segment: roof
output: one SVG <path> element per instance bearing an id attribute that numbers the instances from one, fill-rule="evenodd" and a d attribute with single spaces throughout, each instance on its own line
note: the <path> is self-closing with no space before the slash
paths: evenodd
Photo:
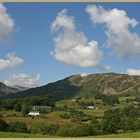
<path id="1" fill-rule="evenodd" d="M 29 112 L 28 115 L 33 115 L 36 116 L 41 114 L 38 112 Z"/>

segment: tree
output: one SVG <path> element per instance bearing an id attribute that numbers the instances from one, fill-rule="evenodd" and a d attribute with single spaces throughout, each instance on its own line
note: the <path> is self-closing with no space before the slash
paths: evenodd
<path id="1" fill-rule="evenodd" d="M 22 112 L 23 116 L 26 116 L 29 112 L 31 107 L 26 104 L 25 103 L 22 107 Z"/>
<path id="2" fill-rule="evenodd" d="M 60 117 L 66 119 L 67 119 L 71 118 L 71 114 L 69 113 L 63 113 L 65 114 L 61 114 Z"/>
<path id="3" fill-rule="evenodd" d="M 74 125 L 75 124 L 71 125 L 61 126 L 57 133 L 57 135 L 62 136 L 72 137 L 87 136 L 88 135 L 87 130 L 85 125 L 81 124 L 76 124 Z"/>
<path id="4" fill-rule="evenodd" d="M 120 129 L 121 120 L 120 117 L 120 110 L 118 109 L 114 109 L 116 110 L 110 110 L 106 111 L 104 116 L 103 123 L 103 129 L 104 133 L 107 133 L 105 134 L 110 133 L 116 133 L 116 130 Z"/>
<path id="5" fill-rule="evenodd" d="M 72 122 L 81 123 L 82 119 L 82 118 L 86 116 L 82 111 L 77 111 L 73 109 L 71 109 L 70 112 L 71 116 L 71 120 Z"/>
<path id="6" fill-rule="evenodd" d="M 9 126 L 8 131 L 13 132 L 23 133 L 27 133 L 28 131 L 27 132 L 27 127 L 25 123 L 23 122 L 13 122 L 9 124 Z"/>
<path id="7" fill-rule="evenodd" d="M 14 108 L 16 112 L 17 111 L 21 111 L 21 103 L 17 102 L 19 103 L 15 104 Z"/>
<path id="8" fill-rule="evenodd" d="M 0 131 L 6 131 L 8 126 L 8 125 L 4 120 L 0 119 Z"/>
<path id="9" fill-rule="evenodd" d="M 126 116 L 135 117 L 139 118 L 140 114 L 140 108 L 139 107 L 135 107 L 132 105 L 128 105 L 130 106 L 125 107 L 122 111 Z"/>
<path id="10" fill-rule="evenodd" d="M 101 134 L 102 130 L 101 129 L 101 124 L 100 123 L 96 118 L 92 118 L 91 122 L 88 124 L 86 124 L 87 134 L 90 135 L 94 135 Z"/>
<path id="11" fill-rule="evenodd" d="M 103 99 L 101 98 L 105 95 L 100 93 L 95 93 L 94 98 L 97 99 Z"/>
<path id="12" fill-rule="evenodd" d="M 135 132 L 140 130 L 140 120 L 139 120 L 132 118 L 124 116 L 124 117 L 121 118 L 121 129 L 125 130 L 123 131 L 126 132 Z"/>
<path id="13" fill-rule="evenodd" d="M 41 97 L 34 96 L 34 97 L 28 99 L 30 100 L 30 104 L 33 105 L 39 106 L 41 103 Z"/>
<path id="14" fill-rule="evenodd" d="M 2 99 L 1 106 L 1 107 L 5 109 L 5 110 L 9 110 L 14 108 L 14 104 L 15 105 L 17 101 L 14 99 L 4 99 L 3 101 Z"/>
<path id="15" fill-rule="evenodd" d="M 107 96 L 108 95 L 103 95 L 102 98 L 103 103 L 105 104 L 112 105 L 120 103 L 119 102 L 119 98 L 117 96 L 113 95 Z"/>
<path id="16" fill-rule="evenodd" d="M 46 135 L 44 134 L 50 135 L 54 135 L 57 131 L 59 128 L 59 126 L 58 125 L 50 124 L 41 123 L 33 125 L 31 129 L 31 133 L 38 133 L 43 134 Z"/>

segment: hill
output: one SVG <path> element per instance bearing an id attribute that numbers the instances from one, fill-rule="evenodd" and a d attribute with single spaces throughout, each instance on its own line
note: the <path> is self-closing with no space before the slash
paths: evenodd
<path id="1" fill-rule="evenodd" d="M 18 89 L 18 91 L 23 91 L 29 89 L 29 87 L 24 87 L 19 85 L 15 85 L 12 87 Z"/>
<path id="2" fill-rule="evenodd" d="M 13 93 L 15 93 L 19 91 L 18 89 L 11 87 L 5 85 L 4 83 L 0 82 L 0 97 L 3 97 Z"/>
<path id="3" fill-rule="evenodd" d="M 81 97 L 92 97 L 96 94 L 116 95 L 117 94 L 132 94 L 139 93 L 140 91 L 140 76 L 131 76 L 126 74 L 108 73 L 104 73 L 100 74 L 93 74 L 85 76 L 82 76 L 78 74 L 77 75 L 73 75 L 62 80 L 57 81 L 53 83 L 50 83 L 46 85 L 40 87 L 32 88 L 28 90 L 17 93 L 13 95 L 12 93 L 11 97 L 17 97 L 36 96 L 43 96 L 45 95 L 52 98 L 59 99 L 65 99 L 72 98 L 80 96 Z"/>

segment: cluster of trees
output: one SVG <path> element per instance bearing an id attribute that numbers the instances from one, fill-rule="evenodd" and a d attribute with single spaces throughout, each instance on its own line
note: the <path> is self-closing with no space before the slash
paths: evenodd
<path id="1" fill-rule="evenodd" d="M 9 132 L 25 133 L 35 133 L 42 134 L 53 135 L 58 131 L 59 127 L 58 125 L 49 124 L 41 123 L 33 125 L 32 126 L 30 129 L 27 127 L 26 123 L 22 122 L 12 122 L 8 124 L 7 122 L 2 119 L 0 119 L 0 131 Z"/>
<path id="2" fill-rule="evenodd" d="M 61 115 L 61 117 L 67 119 L 71 119 L 75 120 L 75 124 L 70 125 L 62 126 L 57 133 L 58 135 L 65 136 L 87 136 L 92 135 L 105 134 L 120 133 L 135 132 L 140 131 L 140 119 L 139 121 L 140 113 L 140 106 L 136 106 L 130 105 L 129 106 L 124 108 L 121 110 L 117 108 L 114 108 L 110 110 L 105 111 L 104 116 L 102 121 L 98 121 L 97 119 L 90 116 L 87 116 L 83 113 L 78 111 L 71 110 L 71 112 L 65 113 Z M 83 122 L 83 118 L 89 118 L 85 121 L 90 121 L 90 123 L 81 123 Z M 77 129 L 78 131 L 78 132 L 76 131 Z"/>
<path id="3" fill-rule="evenodd" d="M 128 112 L 130 112 L 132 108 L 131 107 L 127 107 L 122 110 L 117 109 L 111 110 L 106 111 L 104 116 L 103 123 L 103 131 L 105 134 L 112 133 L 118 133 L 131 132 L 135 132 L 140 130 L 140 123 L 139 116 L 136 116 L 138 112 L 137 108 L 133 108 L 133 113 L 134 113 L 132 117 L 130 113 L 128 116 Z M 126 110 L 127 108 L 127 112 Z"/>
<path id="4" fill-rule="evenodd" d="M 99 121 L 94 118 L 93 118 L 90 123 L 86 124 L 85 122 L 85 124 L 79 123 L 77 125 L 77 123 L 70 125 L 61 126 L 57 133 L 57 135 L 62 136 L 73 137 L 84 136 L 88 136 L 101 134 L 101 126 Z"/>
<path id="5" fill-rule="evenodd" d="M 108 95 L 110 96 L 103 94 L 97 94 L 93 97 L 96 99 L 102 99 L 102 101 L 104 105 L 112 105 L 112 106 L 116 104 L 119 104 L 119 97 L 115 95 Z"/>
<path id="6" fill-rule="evenodd" d="M 26 124 L 23 122 L 12 122 L 8 124 L 7 122 L 2 119 L 0 119 L 0 131 L 2 131 L 7 132 L 5 131 L 12 132 L 24 133 L 28 133 L 28 130 Z"/>
<path id="7" fill-rule="evenodd" d="M 138 102 L 138 105 L 140 105 L 140 95 L 136 96 L 136 97 L 134 101 Z"/>
<path id="8" fill-rule="evenodd" d="M 28 97 L 16 99 L 12 98 L 0 100 L 0 109 L 3 110 L 11 110 L 20 111 L 24 114 L 22 115 L 26 115 L 29 112 L 33 105 L 34 106 L 49 106 L 53 108 L 55 107 L 55 101 L 52 99 L 47 98 L 49 97 L 39 97 L 33 96 L 35 97 Z"/>
<path id="9" fill-rule="evenodd" d="M 43 123 L 40 123 L 32 125 L 30 132 L 31 133 L 36 133 L 46 135 L 44 134 L 49 135 L 55 135 L 57 131 L 58 131 L 60 126 L 56 124 L 49 124 Z"/>
<path id="10" fill-rule="evenodd" d="M 86 121 L 91 120 L 91 116 L 85 114 L 81 111 L 77 111 L 73 109 L 70 109 L 69 112 L 67 112 L 63 114 L 60 115 L 60 117 L 65 119 L 69 119 L 73 122 L 80 123 L 83 121 Z"/>
<path id="11" fill-rule="evenodd" d="M 87 108 L 87 106 L 94 106 L 94 105 L 93 101 L 79 101 L 78 104 L 83 108 Z"/>
<path id="12" fill-rule="evenodd" d="M 132 117 L 136 118 L 139 118 L 140 116 L 140 106 L 136 106 L 135 108 L 135 106 L 131 104 L 131 105 L 128 106 L 123 109 L 123 114 L 125 114 L 125 116 L 131 117 L 134 118 Z"/>
<path id="13" fill-rule="evenodd" d="M 113 109 L 111 110 L 107 110 L 105 113 L 104 117 L 102 121 L 99 121 L 95 118 L 90 121 L 90 123 L 80 123 L 72 125 L 63 126 L 58 130 L 57 134 L 61 136 L 67 136 L 71 137 L 82 136 L 88 136 L 102 134 L 111 134 L 116 133 L 116 134 L 120 133 L 135 132 L 140 131 L 140 120 L 137 118 L 133 119 L 135 118 L 126 115 L 125 110 Z"/>

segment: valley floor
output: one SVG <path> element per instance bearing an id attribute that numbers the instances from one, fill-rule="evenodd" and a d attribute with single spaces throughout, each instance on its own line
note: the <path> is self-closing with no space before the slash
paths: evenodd
<path id="1" fill-rule="evenodd" d="M 91 137 L 95 138 L 93 137 L 98 138 L 140 138 L 140 132 L 135 132 L 133 133 L 119 134 L 115 134 L 105 135 L 93 136 L 89 136 Z"/>
<path id="2" fill-rule="evenodd" d="M 38 134 L 33 134 L 19 133 L 5 132 L 0 132 L 0 138 L 43 138 L 52 137 L 54 136 L 50 136 Z"/>
<path id="3" fill-rule="evenodd" d="M 59 137 L 55 136 L 41 135 L 39 134 L 32 134 L 18 133 L 4 132 L 0 132 L 0 138 L 57 138 Z M 134 133 L 120 134 L 103 135 L 94 136 L 90 136 L 86 138 L 140 138 L 140 132 L 136 132 Z"/>
<path id="4" fill-rule="evenodd" d="M 0 119 L 7 124 L 6 128 L 0 130 L 8 132 L 0 132 L 0 138 L 57 138 L 61 136 L 77 136 L 88 135 L 86 138 L 136 138 L 140 138 L 140 122 L 140 117 L 138 113 L 140 113 L 138 108 L 140 104 L 136 105 L 133 103 L 138 103 L 134 100 L 137 99 L 134 95 L 132 96 L 116 97 L 119 101 L 118 103 L 112 105 L 108 104 L 104 104 L 103 99 L 93 98 L 81 98 L 65 100 L 60 100 L 55 102 L 55 107 L 50 111 L 42 113 L 38 116 L 34 117 L 28 116 L 28 114 L 23 114 L 25 110 L 17 111 L 16 112 L 14 108 L 7 110 L 3 108 L 8 106 L 11 100 L 6 99 L 2 102 L 0 110 Z M 104 128 L 108 127 L 108 121 L 111 122 L 111 128 L 116 128 L 116 119 L 119 120 L 119 128 L 112 132 L 122 133 L 121 134 L 117 134 L 103 135 L 89 136 L 95 134 L 101 134 L 102 130 L 102 125 L 104 125 Z M 125 132 L 135 132 L 135 133 L 130 133 L 122 134 Z M 32 101 L 25 99 L 29 102 L 22 102 L 27 104 L 27 103 Z M 105 118 L 107 123 L 102 123 Z M 120 119 L 123 113 L 123 119 L 121 119 Z M 111 133 L 110 129 L 107 133 Z M 15 133 L 17 132 L 25 132 L 23 133 Z M 88 107 L 94 107 L 92 108 L 86 108 Z M 81 131 L 77 131 L 80 128 Z M 37 134 L 31 134 L 35 132 Z M 76 131 L 79 133 L 75 134 Z M 138 133 L 134 131 L 139 131 Z M 110 117 L 110 113 L 112 117 Z M 84 138 L 86 137 L 82 137 L 80 138 Z M 107 113 L 105 112 L 110 111 Z M 33 98 L 32 99 L 34 102 Z M 109 98 L 104 98 L 107 99 Z M 24 108 L 24 103 L 23 106 Z"/>

